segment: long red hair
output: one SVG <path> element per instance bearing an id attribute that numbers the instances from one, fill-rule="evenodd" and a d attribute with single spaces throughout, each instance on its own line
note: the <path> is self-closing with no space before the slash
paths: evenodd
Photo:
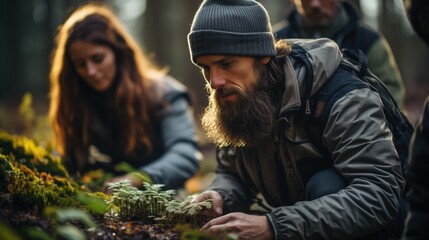
<path id="1" fill-rule="evenodd" d="M 89 145 L 89 110 L 84 101 L 81 83 L 70 59 L 68 49 L 71 43 L 77 40 L 82 40 L 110 47 L 114 51 L 118 71 L 116 75 L 118 83 L 114 96 L 116 116 L 119 116 L 119 125 L 124 154 L 131 153 L 140 142 L 150 151 L 152 149 L 151 136 L 151 114 L 150 110 L 151 102 L 154 96 L 151 85 L 152 79 L 160 79 L 165 73 L 151 63 L 111 10 L 104 5 L 92 4 L 87 4 L 75 10 L 59 29 L 56 38 L 56 46 L 53 52 L 50 73 L 50 107 L 49 116 L 56 138 L 56 147 L 60 154 L 71 153 L 81 160 L 87 153 Z M 79 161 L 78 166 L 82 167 L 85 163 Z"/>

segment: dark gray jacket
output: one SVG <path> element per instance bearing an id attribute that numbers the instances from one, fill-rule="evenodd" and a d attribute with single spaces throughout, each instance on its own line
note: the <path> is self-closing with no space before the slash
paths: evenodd
<path id="1" fill-rule="evenodd" d="M 408 174 L 408 178 L 410 186 L 410 189 L 406 196 L 409 201 L 410 208 L 408 214 L 406 227 L 404 233 L 404 240 L 420 240 L 429 239 L 429 204 L 428 206 L 429 198 L 429 120 L 429 96 L 427 96 L 422 111 L 422 113 L 414 133 L 413 139 L 410 145 L 411 147 L 408 162 L 409 169 Z"/>
<path id="2" fill-rule="evenodd" d="M 392 134 L 386 126 L 386 120 L 382 110 L 382 104 L 378 94 L 367 88 L 356 89 L 337 99 L 331 110 L 322 138 L 322 148 L 329 152 L 331 160 L 330 164 L 346 179 L 348 186 L 338 192 L 310 201 L 305 201 L 305 192 L 306 184 L 311 174 L 323 169 L 324 154 L 309 139 L 302 120 L 298 117 L 298 110 L 303 104 L 301 98 L 305 86 L 303 80 L 307 70 L 298 64 L 290 56 L 285 59 L 284 69 L 285 75 L 285 91 L 279 116 L 277 130 L 272 137 L 267 138 L 256 147 L 224 148 L 218 150 L 218 164 L 216 177 L 209 188 L 217 191 L 223 196 L 225 212 L 246 211 L 256 195 L 260 193 L 273 208 L 267 215 L 276 239 L 347 239 L 358 238 L 381 230 L 396 217 L 405 182 L 402 176 L 400 161 L 392 140 Z M 292 40 L 308 51 L 308 59 L 313 67 L 314 75 L 312 90 L 313 95 L 335 73 L 342 60 L 342 56 L 337 45 L 327 38 L 316 40 Z"/>

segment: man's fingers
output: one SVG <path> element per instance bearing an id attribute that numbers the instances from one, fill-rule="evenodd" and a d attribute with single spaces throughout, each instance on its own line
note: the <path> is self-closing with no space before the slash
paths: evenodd
<path id="1" fill-rule="evenodd" d="M 213 219 L 207 223 L 202 227 L 201 226 L 201 231 L 207 231 L 212 232 L 217 229 L 219 229 L 219 226 L 227 222 L 225 217 L 223 216 Z"/>
<path id="2" fill-rule="evenodd" d="M 191 202 L 194 203 L 203 202 L 201 201 L 210 200 L 212 201 L 214 211 L 219 215 L 222 215 L 223 211 L 223 201 L 220 194 L 219 193 L 215 191 L 209 190 L 210 191 L 206 191 L 200 194 L 195 196 Z"/>
<path id="3" fill-rule="evenodd" d="M 221 230 L 219 229 L 227 230 L 228 226 L 227 222 L 228 223 L 238 219 L 241 215 L 238 213 L 231 213 L 226 215 L 218 217 L 214 219 L 213 219 L 207 223 L 202 227 L 201 228 L 202 231 L 209 231 L 211 232 L 215 230 Z"/>

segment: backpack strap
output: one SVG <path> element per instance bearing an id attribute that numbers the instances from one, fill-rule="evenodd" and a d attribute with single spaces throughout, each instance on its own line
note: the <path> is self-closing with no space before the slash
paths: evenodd
<path id="1" fill-rule="evenodd" d="M 407 117 L 402 113 L 397 104 L 384 83 L 367 68 L 367 63 L 365 57 L 361 64 L 355 63 L 356 60 L 361 61 L 360 59 L 365 55 L 359 50 L 343 50 L 344 56 L 346 56 L 345 64 L 347 67 L 360 66 L 358 73 L 361 79 L 369 84 L 372 90 L 379 94 L 384 106 L 383 110 L 387 120 L 387 125 L 392 130 L 393 140 L 402 164 L 404 176 L 407 178 L 407 171 L 406 162 L 408 157 L 409 147 L 409 142 L 414 131 L 414 127 L 409 121 Z M 406 190 L 409 188 L 406 185 Z"/>
<path id="2" fill-rule="evenodd" d="M 399 156 L 405 178 L 407 178 L 407 170 L 406 163 L 408 156 L 409 142 L 414 131 L 414 128 L 405 115 L 401 112 L 392 96 L 383 82 L 376 76 L 372 73 L 368 67 L 366 58 L 362 51 L 358 49 L 354 50 L 342 49 L 344 58 L 340 66 L 331 78 L 312 98 L 313 105 L 312 109 L 315 109 L 308 122 L 308 126 L 317 126 L 319 127 L 306 128 L 310 140 L 318 147 L 322 147 L 323 153 L 322 135 L 326 125 L 328 117 L 333 105 L 338 99 L 354 89 L 363 88 L 369 88 L 373 91 L 378 93 L 383 104 L 383 111 L 386 117 L 386 123 L 392 133 L 393 141 Z M 355 77 L 350 76 L 350 72 L 354 74 Z"/>
<path id="3" fill-rule="evenodd" d="M 350 74 L 350 72 L 340 67 L 334 73 L 331 77 L 309 100 L 311 107 L 311 115 L 303 120 L 305 120 L 305 127 L 308 138 L 319 150 L 322 153 L 326 156 L 331 156 L 323 146 L 322 141 L 323 133 L 327 124 L 331 110 L 336 102 L 351 91 L 357 89 L 368 88 L 368 85 L 358 79 L 356 74 Z"/>
<path id="4" fill-rule="evenodd" d="M 295 60 L 294 67 L 296 69 L 304 65 L 306 73 L 304 79 L 305 90 L 301 98 L 301 102 L 304 103 L 298 112 L 297 117 L 301 118 L 304 123 L 305 130 L 309 139 L 325 156 L 329 157 L 330 155 L 326 149 L 322 145 L 322 138 L 323 130 L 327 122 L 321 122 L 323 113 L 325 109 L 325 99 L 328 92 L 331 92 L 334 85 L 326 85 L 323 89 L 323 87 L 312 97 L 310 97 L 312 91 L 314 76 L 313 68 L 307 55 L 307 51 L 300 45 L 294 44 L 290 55 Z"/>

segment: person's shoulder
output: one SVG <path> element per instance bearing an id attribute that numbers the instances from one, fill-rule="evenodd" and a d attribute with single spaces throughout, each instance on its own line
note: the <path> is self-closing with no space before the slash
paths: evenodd
<path id="1" fill-rule="evenodd" d="M 293 7 L 292 9 L 287 12 L 286 16 L 279 21 L 272 25 L 272 31 L 274 35 L 277 39 L 284 38 L 288 37 L 288 29 L 291 28 L 295 28 L 296 23 L 295 23 L 294 19 L 297 14 L 298 14 L 295 8 Z"/>
<path id="2" fill-rule="evenodd" d="M 272 29 L 272 33 L 273 31 L 274 35 L 278 35 L 281 32 L 288 28 L 290 24 L 289 25 L 289 20 L 285 18 L 274 24 L 273 23 Z"/>
<path id="3" fill-rule="evenodd" d="M 357 28 L 359 32 L 379 38 L 382 34 L 381 32 L 373 28 L 365 23 L 360 21 L 358 24 Z"/>
<path id="4" fill-rule="evenodd" d="M 187 92 L 188 90 L 186 86 L 178 80 L 170 75 L 165 75 L 161 80 L 162 85 L 165 90 L 165 91 L 182 92 Z"/>
<path id="5" fill-rule="evenodd" d="M 364 34 L 376 36 L 380 36 L 381 34 L 379 31 L 373 28 L 362 21 L 357 9 L 356 6 L 351 3 L 346 1 L 341 1 L 342 5 L 348 15 L 351 22 L 354 23 L 356 30 Z"/>
<path id="6" fill-rule="evenodd" d="M 189 100 L 188 92 L 188 88 L 182 83 L 178 80 L 172 76 L 167 74 L 160 78 L 156 81 L 154 81 L 157 88 L 165 100 L 169 102 L 172 102 L 179 98 L 185 98 Z"/>

